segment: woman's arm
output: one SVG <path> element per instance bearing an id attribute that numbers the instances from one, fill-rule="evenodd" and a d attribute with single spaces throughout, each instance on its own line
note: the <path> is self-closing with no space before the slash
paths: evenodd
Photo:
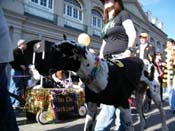
<path id="1" fill-rule="evenodd" d="M 128 19 L 124 21 L 123 22 L 122 24 L 125 30 L 128 37 L 128 47 L 132 47 L 132 49 L 135 45 L 136 36 L 136 32 L 134 26 L 134 25 L 131 19 Z"/>
<path id="2" fill-rule="evenodd" d="M 123 55 L 125 57 L 130 57 L 134 51 L 134 49 L 133 49 L 135 45 L 136 36 L 136 32 L 132 21 L 129 19 L 128 19 L 124 21 L 123 22 L 122 24 L 124 28 L 128 37 L 128 47 L 125 51 Z"/>
<path id="3" fill-rule="evenodd" d="M 102 42 L 102 45 L 100 49 L 99 56 L 100 58 L 104 58 L 104 53 L 103 55 L 105 44 L 106 46 L 106 41 L 104 39 Z"/>

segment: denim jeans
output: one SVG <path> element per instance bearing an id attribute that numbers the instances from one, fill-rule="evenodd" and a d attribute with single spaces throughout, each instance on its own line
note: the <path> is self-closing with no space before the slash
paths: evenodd
<path id="1" fill-rule="evenodd" d="M 8 93 L 8 85 L 7 74 L 6 70 L 7 64 L 5 63 L 1 63 L 0 66 L 0 131 L 17 131 L 19 130 L 17 125 L 16 118 L 14 111 L 11 104 L 10 97 Z"/>
<path id="2" fill-rule="evenodd" d="M 125 125 L 126 127 L 125 122 L 123 116 L 124 115 L 120 113 L 120 110 L 115 108 L 114 106 L 110 105 L 105 105 L 105 103 L 102 107 L 102 108 L 97 118 L 96 124 L 95 127 L 95 129 L 93 130 L 98 131 L 110 131 L 111 125 L 111 124 L 115 117 L 115 126 L 114 130 L 119 131 L 125 131 Z M 106 59 L 108 59 L 112 60 L 124 58 L 124 57 L 123 53 L 119 53 L 121 54 L 114 54 L 105 56 Z"/>
<path id="3" fill-rule="evenodd" d="M 18 71 L 13 69 L 11 69 L 11 76 L 9 90 L 10 92 L 20 97 L 23 95 L 24 89 L 25 88 L 24 85 L 25 87 L 24 80 L 24 79 L 20 77 L 17 77 L 23 75 L 22 71 Z M 20 106 L 20 102 L 16 99 L 12 97 L 11 96 L 11 101 L 14 106 L 18 107 Z"/>
<path id="4" fill-rule="evenodd" d="M 172 110 L 175 111 L 175 89 L 174 88 L 170 90 L 172 91 L 169 92 L 169 104 Z"/>
<path id="5" fill-rule="evenodd" d="M 169 99 L 169 104 L 172 110 L 175 111 L 175 75 L 173 81 L 173 85 L 172 85 L 170 90 L 169 93 L 169 98 L 168 101 Z"/>
<path id="6" fill-rule="evenodd" d="M 96 124 L 95 127 L 95 131 L 110 131 L 111 125 L 111 124 L 115 117 L 115 126 L 114 130 L 120 131 L 124 131 L 125 128 L 123 127 L 125 127 L 124 120 L 121 114 L 120 115 L 120 110 L 115 108 L 114 106 L 110 105 L 103 105 L 101 110 L 97 118 Z M 116 117 L 113 116 L 117 115 L 116 116 Z"/>
<path id="7" fill-rule="evenodd" d="M 172 84 L 170 80 L 170 75 L 167 79 L 167 84 L 166 93 L 168 97 L 168 101 L 169 105 L 174 112 L 175 110 L 175 77 L 174 75 L 173 82 Z"/>

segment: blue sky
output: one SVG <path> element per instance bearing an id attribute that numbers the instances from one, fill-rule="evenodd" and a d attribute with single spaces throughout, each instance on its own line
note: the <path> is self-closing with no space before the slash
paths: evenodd
<path id="1" fill-rule="evenodd" d="M 148 10 L 152 12 L 152 14 L 158 18 L 159 20 L 163 22 L 163 30 L 168 36 L 169 37 L 175 39 L 175 0 L 137 0 L 143 5 L 144 11 L 148 11 Z"/>

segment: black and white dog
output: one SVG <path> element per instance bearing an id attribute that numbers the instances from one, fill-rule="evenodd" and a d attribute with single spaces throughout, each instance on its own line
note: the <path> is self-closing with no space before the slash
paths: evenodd
<path id="1" fill-rule="evenodd" d="M 87 88 L 85 88 L 87 105 L 88 105 L 88 115 L 86 116 L 86 120 L 84 130 L 89 130 L 93 121 L 93 119 L 96 113 L 97 108 L 97 104 L 104 103 L 104 104 L 113 105 L 117 108 L 119 108 L 124 115 L 124 119 L 127 126 L 126 129 L 128 131 L 133 131 L 134 129 L 132 122 L 131 113 L 129 107 L 128 99 L 135 90 L 136 96 L 136 103 L 140 117 L 141 123 L 141 127 L 140 131 L 143 131 L 145 126 L 145 120 L 142 111 L 143 97 L 147 87 L 147 84 L 151 89 L 152 97 L 158 107 L 160 111 L 162 122 L 162 127 L 163 131 L 168 131 L 168 128 L 166 124 L 165 114 L 162 106 L 160 96 L 156 90 L 161 88 L 158 87 L 160 86 L 158 82 L 154 80 L 150 80 L 147 78 L 148 76 L 145 70 L 143 61 L 136 57 L 132 57 L 121 59 L 114 61 L 109 61 L 102 59 L 95 55 L 90 52 L 88 48 L 78 43 L 71 41 L 65 40 L 53 46 L 48 54 L 48 58 L 41 61 L 40 64 L 37 64 L 36 67 L 40 73 L 47 73 L 51 69 L 61 70 L 59 69 L 67 70 L 71 70 L 77 73 L 86 85 Z"/>

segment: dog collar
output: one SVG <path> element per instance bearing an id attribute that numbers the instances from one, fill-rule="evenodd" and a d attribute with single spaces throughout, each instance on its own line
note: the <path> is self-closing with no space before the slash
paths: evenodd
<path id="1" fill-rule="evenodd" d="M 100 66 L 100 61 L 99 57 L 96 56 L 95 59 L 95 64 L 93 68 L 88 76 L 88 78 L 85 78 L 84 82 L 88 84 L 89 84 L 95 79 L 97 71 L 99 70 Z"/>

